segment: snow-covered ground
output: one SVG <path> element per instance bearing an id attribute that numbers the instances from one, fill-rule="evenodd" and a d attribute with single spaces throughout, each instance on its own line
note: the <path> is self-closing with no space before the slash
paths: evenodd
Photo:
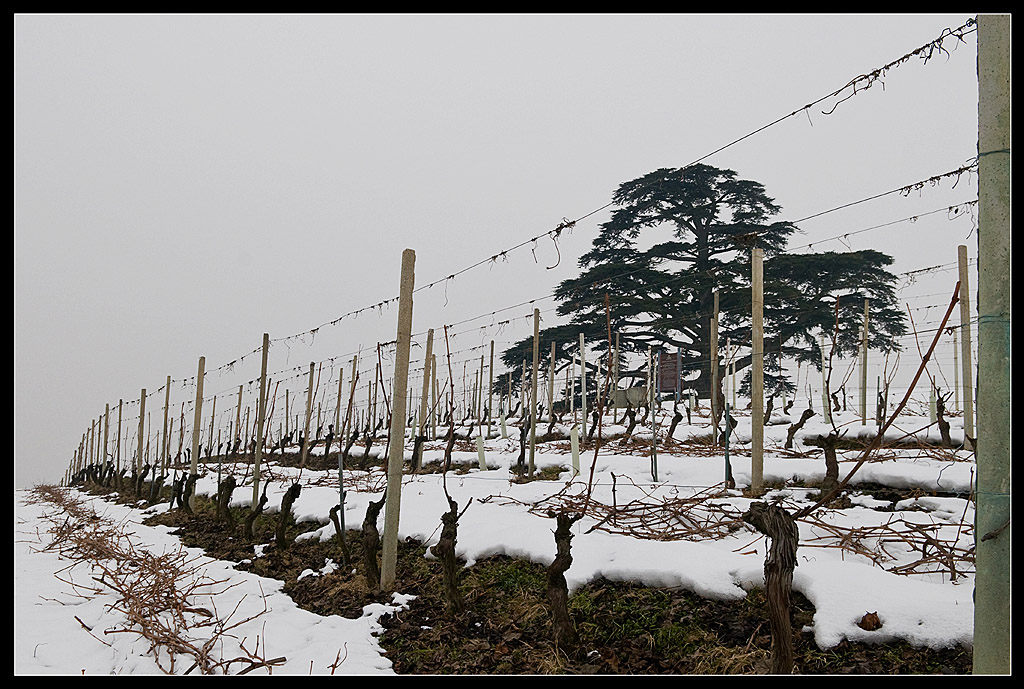
<path id="1" fill-rule="evenodd" d="M 968 501 L 975 469 L 968 452 L 884 451 L 885 460 L 865 463 L 850 483 L 851 493 L 862 482 L 948 494 L 904 500 L 887 512 L 871 508 L 891 503 L 854 495 L 849 509 L 816 511 L 814 519 L 800 521 L 800 544 L 793 585 L 815 605 L 814 636 L 820 647 L 831 647 L 843 640 L 887 642 L 898 638 L 926 647 L 970 646 L 973 638 L 973 571 L 898 573 L 890 570 L 921 561 L 922 553 L 881 533 L 887 528 L 922 528 L 937 539 L 966 551 L 973 547 L 973 504 Z M 486 470 L 479 469 L 477 452 L 456 452 L 453 461 L 473 467 L 466 473 L 447 475 L 447 490 L 462 508 L 472 501 L 459 523 L 457 555 L 471 564 L 499 553 L 547 564 L 554 558 L 553 520 L 529 507 L 560 492 L 572 500 L 593 485 L 592 499 L 604 505 L 646 504 L 654 508 L 698 495 L 719 514 L 740 515 L 752 501 L 741 494 L 750 481 L 750 418 L 742 418 L 732 439 L 731 464 L 738 489 L 725 492 L 723 457 L 672 454 L 663 448 L 657 454 L 657 481 L 652 480 L 652 459 L 635 446 L 628 455 L 613 440 L 604 445 L 595 460 L 592 448 L 581 453 L 579 474 L 573 472 L 568 442 L 537 445 L 536 468 L 562 467 L 558 480 L 515 483 L 509 479 L 519 453 L 517 437 L 501 438 L 497 423 L 485 445 Z M 46 543 L 45 505 L 25 504 L 26 491 L 15 495 L 15 674 L 153 674 L 161 672 L 145 641 L 130 633 L 103 633 L 127 626 L 110 607 L 113 592 L 84 592 L 92 573 L 40 547 Z M 194 550 L 186 550 L 198 568 L 196 575 L 216 582 L 205 605 L 236 621 L 254 617 L 220 641 L 224 659 L 258 648 L 260 657 L 288 659 L 272 668 L 274 674 L 391 674 L 391 664 L 376 641 L 380 616 L 408 603 L 400 592 L 366 608 L 359 620 L 317 616 L 298 608 L 281 590 L 282 583 L 235 570 L 230 563 L 212 560 Z M 651 540 L 593 528 L 598 520 L 587 516 L 573 525 L 572 564 L 566 575 L 570 590 L 600 577 L 688 589 L 710 598 L 739 598 L 762 584 L 767 539 L 748 527 L 700 540 Z M 825 470 L 820 450 L 804 458 L 781 451 L 790 419 L 775 414 L 765 433 L 764 482 L 773 489 L 763 499 L 777 499 L 791 512 L 810 503 Z M 404 475 L 401 495 L 399 536 L 437 542 L 441 513 L 448 511 L 441 474 Z M 319 521 L 324 527 L 304 537 L 329 539 L 334 533 L 328 510 L 338 502 L 337 471 L 315 472 L 305 469 L 300 476 L 304 487 L 293 508 L 297 519 Z M 168 508 L 132 509 L 82 495 L 100 516 L 119 524 L 151 552 L 177 552 L 183 547 L 167 528 L 140 524 L 153 511 Z M 344 523 L 351 527 L 362 522 L 368 502 L 381 496 L 348 486 Z M 268 511 L 274 511 L 298 469 L 274 466 L 276 481 L 268 491 Z M 864 552 L 838 547 L 834 530 L 856 527 L 882 535 L 863 537 Z M 851 414 L 838 414 L 849 436 L 872 435 L 878 430 L 870 421 L 865 427 Z M 927 418 L 905 417 L 886 434 L 894 439 L 928 425 Z M 679 440 L 708 432 L 708 422 L 695 416 L 693 426 L 681 422 L 673 436 Z M 803 441 L 825 430 L 816 415 L 798 437 L 796 450 L 812 449 Z M 198 495 L 216 493 L 216 472 L 209 472 L 196 485 Z M 877 612 L 882 628 L 868 632 L 856 624 L 867 612 Z M 860 452 L 841 452 L 840 479 L 846 477 Z M 235 489 L 232 505 L 250 505 L 252 488 L 244 485 Z M 425 463 L 443 456 L 440 442 L 428 445 Z M 650 439 L 650 429 L 637 428 L 633 439 Z M 962 440 L 962 429 L 953 418 L 953 440 Z M 346 480 L 360 478 L 360 472 L 346 470 Z M 608 423 L 605 434 L 621 430 Z"/>

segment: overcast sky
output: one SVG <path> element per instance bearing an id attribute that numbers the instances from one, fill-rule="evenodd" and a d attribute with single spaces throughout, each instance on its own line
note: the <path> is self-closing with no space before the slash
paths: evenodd
<path id="1" fill-rule="evenodd" d="M 205 396 L 226 414 L 239 384 L 258 378 L 263 332 L 273 339 L 269 367 L 283 390 L 302 395 L 310 361 L 323 362 L 322 388 L 354 354 L 395 338 L 395 305 L 338 318 L 397 296 L 402 249 L 416 251 L 416 287 L 442 281 L 416 294 L 413 333 L 436 327 L 435 352 L 444 351 L 442 325 L 453 324 L 456 377 L 496 339 L 498 350 L 533 331 L 528 316 L 537 305 L 547 326 L 557 323 L 551 291 L 559 281 L 577 275 L 576 261 L 596 235 L 616 186 L 655 169 L 687 165 L 933 40 L 974 15 L 944 15 L 95 15 L 15 15 L 15 486 L 59 481 L 91 422 L 124 399 L 124 444 L 137 421 L 140 390 L 146 387 L 153 431 L 161 427 L 165 377 L 172 376 L 171 409 L 192 401 L 198 358 L 206 356 Z M 977 155 L 977 33 L 970 33 L 926 62 L 914 56 L 850 99 L 847 91 L 702 160 L 763 184 L 791 221 L 957 169 Z M 945 212 L 828 242 L 829 238 L 977 199 L 976 176 L 893 195 L 804 221 L 791 247 L 821 241 L 813 250 L 877 249 L 893 255 L 896 274 L 955 261 L 958 243 L 976 257 L 977 235 L 969 213 L 949 220 Z M 955 270 L 924 274 L 901 294 L 921 323 L 938 319 L 956 280 Z M 442 279 L 583 215 L 572 231 L 509 251 L 503 259 Z"/>

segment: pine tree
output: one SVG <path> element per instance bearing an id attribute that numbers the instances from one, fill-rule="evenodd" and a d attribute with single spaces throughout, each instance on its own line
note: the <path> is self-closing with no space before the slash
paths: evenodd
<path id="1" fill-rule="evenodd" d="M 885 269 L 893 259 L 877 251 L 784 254 L 788 238 L 798 229 L 790 222 L 775 219 L 781 211 L 759 182 L 739 179 L 734 171 L 698 164 L 682 168 L 662 168 L 620 185 L 612 197 L 617 207 L 579 262 L 580 276 L 563 281 L 555 290 L 559 315 L 570 319 L 568 324 L 541 330 L 541 341 L 556 343 L 556 357 L 564 368 L 578 348 L 580 332 L 594 349 L 587 357 L 590 369 L 608 353 L 605 295 L 609 296 L 612 331 L 620 333 L 620 357 L 646 352 L 651 345 L 673 354 L 681 350 L 682 375 L 702 396 L 710 391 L 710 327 L 715 289 L 719 291 L 720 309 L 719 341 L 722 350 L 727 337 L 737 344 L 750 341 L 750 255 L 754 246 L 764 250 L 765 391 L 768 396 L 783 391 L 793 393 L 793 385 L 780 373 L 780 359 L 804 361 L 820 368 L 819 334 L 825 334 L 828 350 L 835 330 L 837 356 L 848 356 L 857 350 L 865 297 L 871 301 L 871 348 L 898 349 L 895 339 L 907 331 L 903 316 L 895 307 L 894 276 Z M 509 377 L 518 382 L 522 359 L 531 359 L 532 336 L 514 344 L 501 357 L 511 372 L 495 383 L 504 389 Z M 620 377 L 642 379 L 645 363 L 635 369 L 621 368 Z M 736 361 L 737 372 L 750 367 L 749 346 Z M 594 385 L 594 375 L 588 375 L 588 389 Z M 540 347 L 546 361 L 549 347 Z"/>

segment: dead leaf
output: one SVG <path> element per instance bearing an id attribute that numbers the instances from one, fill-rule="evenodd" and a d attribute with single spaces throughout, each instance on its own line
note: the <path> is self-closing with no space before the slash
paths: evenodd
<path id="1" fill-rule="evenodd" d="M 862 629 L 869 631 L 874 631 L 881 628 L 882 624 L 876 612 L 867 612 L 857 624 Z"/>

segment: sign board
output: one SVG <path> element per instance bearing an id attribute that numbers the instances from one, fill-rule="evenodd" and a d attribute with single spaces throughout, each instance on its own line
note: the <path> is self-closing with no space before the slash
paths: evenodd
<path id="1" fill-rule="evenodd" d="M 676 391 L 678 382 L 680 378 L 679 365 L 679 358 L 675 352 L 670 353 L 663 350 L 660 354 L 660 358 L 658 362 L 658 390 L 663 393 L 673 393 Z"/>

